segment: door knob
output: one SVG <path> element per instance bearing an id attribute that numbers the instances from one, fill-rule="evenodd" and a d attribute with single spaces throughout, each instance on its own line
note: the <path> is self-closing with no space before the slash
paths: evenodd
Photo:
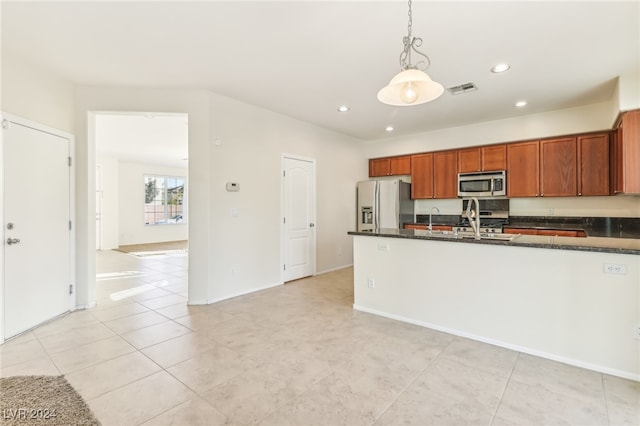
<path id="1" fill-rule="evenodd" d="M 309 226 L 309 227 L 313 228 L 311 227 L 315 227 L 315 224 L 314 223 L 310 223 Z"/>
<path id="2" fill-rule="evenodd" d="M 8 238 L 7 240 L 7 244 L 10 245 L 16 244 L 20 243 L 20 239 L 16 238 Z"/>

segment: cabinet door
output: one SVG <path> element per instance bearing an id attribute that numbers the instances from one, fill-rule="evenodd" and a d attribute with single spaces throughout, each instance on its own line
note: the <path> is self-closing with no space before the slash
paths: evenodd
<path id="1" fill-rule="evenodd" d="M 491 171 L 506 170 L 506 145 L 502 145 L 488 146 L 482 148 L 482 164 L 481 166 L 483 171 Z"/>
<path id="2" fill-rule="evenodd" d="M 540 195 L 545 197 L 552 196 L 577 196 L 577 174 L 576 170 L 577 160 L 577 149 L 576 138 L 564 138 L 540 141 Z"/>
<path id="3" fill-rule="evenodd" d="M 508 197 L 536 197 L 539 193 L 539 141 L 527 142 L 507 144 L 507 191 Z"/>
<path id="4" fill-rule="evenodd" d="M 392 157 L 388 160 L 390 161 L 389 170 L 391 175 L 411 175 L 411 156 L 401 156 L 399 157 Z"/>
<path id="5" fill-rule="evenodd" d="M 434 198 L 457 198 L 457 151 L 455 150 L 450 151 L 436 152 L 434 155 Z"/>
<path id="6" fill-rule="evenodd" d="M 597 135 L 578 137 L 578 196 L 584 196 L 610 195 L 609 178 L 609 133 Z"/>
<path id="7" fill-rule="evenodd" d="M 461 173 L 476 172 L 481 170 L 481 148 L 469 148 L 467 149 L 462 149 L 458 150 L 458 172 Z"/>
<path id="8" fill-rule="evenodd" d="M 380 158 L 376 159 L 369 159 L 369 176 L 372 177 L 386 176 L 389 175 L 390 169 L 390 162 L 389 158 Z"/>
<path id="9" fill-rule="evenodd" d="M 553 236 L 574 237 L 578 237 L 578 231 L 574 230 L 564 230 L 544 229 L 540 229 L 542 230 L 538 230 L 538 235 L 545 236 Z"/>
<path id="10" fill-rule="evenodd" d="M 504 228 L 503 229 L 503 233 L 508 234 L 513 234 L 532 235 L 538 235 L 538 231 L 537 229 L 527 228 L 516 228 L 506 227 Z"/>
<path id="11" fill-rule="evenodd" d="M 405 224 L 404 227 L 406 229 L 411 229 L 424 230 L 428 230 L 428 225 L 410 224 Z"/>
<path id="12" fill-rule="evenodd" d="M 612 135 L 610 151 L 610 173 L 611 193 L 615 195 L 624 191 L 624 183 L 622 169 L 622 124 Z"/>
<path id="13" fill-rule="evenodd" d="M 411 155 L 411 195 L 412 199 L 420 199 L 433 198 L 433 153 L 427 153 L 425 154 Z"/>
<path id="14" fill-rule="evenodd" d="M 620 163 L 617 167 L 621 168 L 621 192 L 629 194 L 640 194 L 640 110 L 635 110 L 625 113 L 622 117 L 622 122 L 619 135 Z"/>

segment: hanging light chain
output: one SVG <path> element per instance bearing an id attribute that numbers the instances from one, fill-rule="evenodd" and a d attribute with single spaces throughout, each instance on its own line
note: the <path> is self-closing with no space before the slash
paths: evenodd
<path id="1" fill-rule="evenodd" d="M 430 60 L 427 55 L 417 50 L 421 46 L 423 41 L 422 38 L 417 38 L 412 36 L 412 0 L 408 0 L 408 32 L 407 36 L 403 37 L 403 50 L 400 55 L 399 61 L 402 70 L 413 69 L 418 69 L 424 71 L 430 66 Z M 415 53 L 424 57 L 426 61 L 420 61 L 415 64 L 411 64 L 411 51 L 415 52 Z"/>
<path id="2" fill-rule="evenodd" d="M 412 32 L 412 0 L 408 0 L 408 37 L 411 38 Z"/>

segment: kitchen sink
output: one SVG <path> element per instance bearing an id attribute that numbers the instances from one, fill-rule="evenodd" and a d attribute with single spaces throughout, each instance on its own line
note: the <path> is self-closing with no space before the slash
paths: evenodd
<path id="1" fill-rule="evenodd" d="M 491 233 L 480 233 L 480 240 L 493 240 L 506 241 L 510 241 L 520 236 L 520 234 Z M 457 233 L 460 238 L 471 239 L 475 239 L 475 234 L 472 232 L 463 232 L 465 231 Z"/>
<path id="2" fill-rule="evenodd" d="M 425 236 L 442 238 L 445 239 L 475 239 L 475 234 L 470 231 L 460 231 L 456 233 L 452 231 L 446 231 L 438 230 L 430 232 L 428 230 L 424 232 Z M 520 234 L 489 233 L 480 233 L 480 240 L 487 240 L 510 241 L 520 236 Z"/>
<path id="3" fill-rule="evenodd" d="M 451 231 L 436 230 L 429 232 L 427 229 L 427 235 L 431 236 L 442 237 L 455 237 L 455 234 Z"/>

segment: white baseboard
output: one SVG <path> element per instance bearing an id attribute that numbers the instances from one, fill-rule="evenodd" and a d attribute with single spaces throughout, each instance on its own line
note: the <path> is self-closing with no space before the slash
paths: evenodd
<path id="1" fill-rule="evenodd" d="M 186 303 L 189 305 L 206 305 L 211 304 L 225 300 L 240 296 L 275 287 L 283 284 L 283 282 L 277 282 L 275 283 L 269 284 L 262 286 L 253 287 L 249 289 L 227 295 L 218 298 L 210 299 L 194 300 L 190 300 Z"/>
<path id="2" fill-rule="evenodd" d="M 332 268 L 320 271 L 317 271 L 315 275 L 319 275 L 328 273 L 351 267 L 353 266 L 352 262 L 351 264 L 349 264 Z"/>
<path id="3" fill-rule="evenodd" d="M 356 310 L 400 321 L 420 326 L 431 329 L 501 347 L 555 361 L 615 376 L 640 382 L 640 375 L 630 372 L 610 368 L 610 367 L 590 363 L 567 357 L 509 343 L 441 326 L 416 320 L 398 315 L 384 312 L 354 304 L 353 307 Z"/>

